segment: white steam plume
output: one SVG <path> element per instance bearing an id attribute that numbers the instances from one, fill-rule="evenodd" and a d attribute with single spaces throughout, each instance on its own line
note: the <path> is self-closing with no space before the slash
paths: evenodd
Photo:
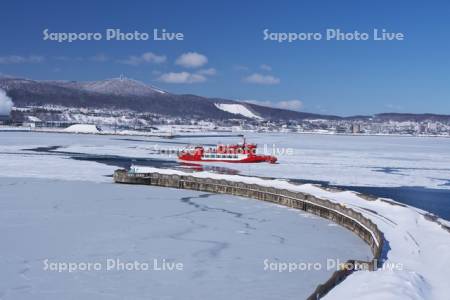
<path id="1" fill-rule="evenodd" d="M 0 89 L 0 115 L 9 115 L 13 106 L 13 103 L 10 97 L 7 96 L 6 92 L 2 89 Z"/>

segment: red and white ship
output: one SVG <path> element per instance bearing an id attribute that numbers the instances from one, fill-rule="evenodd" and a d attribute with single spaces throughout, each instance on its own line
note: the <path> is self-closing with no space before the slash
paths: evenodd
<path id="1" fill-rule="evenodd" d="M 276 156 L 256 154 L 256 144 L 247 144 L 244 139 L 243 144 L 225 145 L 220 144 L 213 148 L 206 149 L 202 146 L 197 146 L 190 149 L 186 149 L 179 153 L 178 158 L 183 161 L 191 161 L 217 162 L 240 163 L 257 163 L 261 162 L 276 163 L 277 159 Z"/>

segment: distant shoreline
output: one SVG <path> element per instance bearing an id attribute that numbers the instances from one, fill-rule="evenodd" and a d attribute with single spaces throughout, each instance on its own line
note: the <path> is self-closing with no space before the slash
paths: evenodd
<path id="1" fill-rule="evenodd" d="M 269 131 L 265 131 L 261 132 L 257 131 L 210 131 L 176 132 L 175 133 L 167 132 L 158 132 L 126 130 L 115 132 L 111 130 L 107 130 L 99 132 L 76 132 L 64 131 L 64 129 L 57 129 L 49 127 L 47 128 L 38 128 L 6 126 L 0 126 L 0 132 L 27 132 L 50 133 L 87 134 L 106 135 L 129 136 L 157 137 L 168 138 L 191 137 L 201 138 L 202 137 L 238 137 L 243 136 L 247 133 L 276 134 L 296 134 L 313 135 L 336 136 L 352 136 L 397 137 L 436 138 L 450 138 L 450 135 L 433 135 L 429 134 L 419 135 L 397 134 L 372 134 L 356 133 L 352 134 L 346 133 L 309 132 L 291 132 Z M 229 132 L 229 135 L 224 135 L 223 132 Z"/>

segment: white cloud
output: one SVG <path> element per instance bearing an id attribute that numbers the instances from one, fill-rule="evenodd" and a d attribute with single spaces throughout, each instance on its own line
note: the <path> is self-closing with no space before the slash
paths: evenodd
<path id="1" fill-rule="evenodd" d="M 109 57 L 102 53 L 98 53 L 100 54 L 97 54 L 89 58 L 91 61 L 98 62 L 105 62 L 109 60 Z"/>
<path id="2" fill-rule="evenodd" d="M 160 64 L 165 62 L 168 58 L 164 55 L 157 55 L 151 52 L 147 52 L 140 55 L 136 56 L 135 55 L 131 56 L 124 60 L 120 60 L 117 62 L 121 63 L 136 66 L 146 63 Z"/>
<path id="3" fill-rule="evenodd" d="M 273 68 L 269 65 L 265 64 L 261 64 L 260 67 L 260 69 L 267 71 L 271 71 L 272 69 Z"/>
<path id="4" fill-rule="evenodd" d="M 206 77 L 200 74 L 195 74 L 187 72 L 169 72 L 171 73 L 166 73 L 161 75 L 158 80 L 167 83 L 188 84 L 205 82 L 206 81 Z"/>
<path id="5" fill-rule="evenodd" d="M 7 96 L 6 92 L 2 89 L 0 89 L 0 115 L 9 115 L 11 111 L 13 104 L 13 103 L 10 97 Z"/>
<path id="6" fill-rule="evenodd" d="M 216 69 L 212 68 L 207 68 L 209 69 L 203 69 L 196 72 L 198 74 L 209 76 L 212 76 L 217 74 L 217 73 Z"/>
<path id="7" fill-rule="evenodd" d="M 66 61 L 70 60 L 70 58 L 66 56 L 58 56 L 54 57 L 55 60 L 62 61 Z"/>
<path id="8" fill-rule="evenodd" d="M 387 104 L 384 106 L 388 109 L 395 111 L 399 111 L 403 110 L 403 107 L 399 105 L 393 104 Z"/>
<path id="9" fill-rule="evenodd" d="M 249 68 L 247 66 L 239 65 L 234 65 L 233 68 L 235 71 L 249 71 Z"/>
<path id="10" fill-rule="evenodd" d="M 40 63 L 44 61 L 44 57 L 35 55 L 25 56 L 11 55 L 9 56 L 4 56 L 0 57 L 0 64 L 13 64 L 32 63 Z"/>
<path id="11" fill-rule="evenodd" d="M 162 55 L 157 55 L 151 52 L 146 52 L 141 55 L 142 59 L 146 62 L 151 63 L 157 63 L 155 64 L 163 63 L 167 60 L 166 56 Z"/>
<path id="12" fill-rule="evenodd" d="M 303 107 L 303 103 L 302 101 L 297 99 L 292 99 L 294 100 L 271 101 L 263 100 L 245 100 L 243 101 L 258 105 L 271 107 L 284 109 L 298 111 Z"/>
<path id="13" fill-rule="evenodd" d="M 271 75 L 264 75 L 257 73 L 256 73 L 244 78 L 243 81 L 249 83 L 259 84 L 268 85 L 274 85 L 280 83 L 280 79 Z"/>
<path id="14" fill-rule="evenodd" d="M 204 55 L 196 52 L 189 52 L 183 54 L 176 60 L 175 64 L 188 68 L 196 68 L 200 67 L 204 65 L 208 62 L 208 58 Z"/>
<path id="15" fill-rule="evenodd" d="M 290 100 L 280 101 L 276 103 L 277 107 L 290 110 L 300 110 L 303 106 L 303 105 L 302 101 L 295 99 L 294 100 Z"/>
<path id="16" fill-rule="evenodd" d="M 273 103 L 271 101 L 265 100 L 242 100 L 242 101 L 258 105 L 263 106 L 274 107 Z"/>

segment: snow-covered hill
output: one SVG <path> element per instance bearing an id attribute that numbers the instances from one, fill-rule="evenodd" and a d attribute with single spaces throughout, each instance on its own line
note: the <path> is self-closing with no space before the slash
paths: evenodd
<path id="1" fill-rule="evenodd" d="M 220 103 L 216 103 L 215 106 L 219 109 L 236 115 L 240 115 L 245 117 L 250 118 L 261 120 L 264 119 L 258 115 L 254 113 L 248 108 L 242 104 L 236 104 Z"/>
<path id="2" fill-rule="evenodd" d="M 37 80 L 18 78 L 7 76 L 0 76 L 0 88 L 4 89 L 13 100 L 15 107 L 25 107 L 30 106 L 41 107 L 50 105 L 54 106 L 84 108 L 97 108 L 115 110 L 126 110 L 151 113 L 167 116 L 197 119 L 214 119 L 218 120 L 244 118 L 250 118 L 256 120 L 291 120 L 339 118 L 335 116 L 324 116 L 316 114 L 294 111 L 241 102 L 234 100 L 218 98 L 211 98 L 188 94 L 173 94 L 136 80 L 122 77 L 96 81 L 81 81 Z"/>
<path id="3" fill-rule="evenodd" d="M 121 96 L 133 95 L 134 96 L 151 96 L 157 93 L 162 94 L 166 94 L 166 92 L 162 90 L 146 84 L 140 81 L 135 80 L 124 77 L 120 77 L 116 78 L 108 79 L 104 80 L 87 82 L 65 81 L 52 81 L 52 83 L 65 87 L 76 88 L 85 91 L 98 93 L 103 94 L 109 94 Z"/>

